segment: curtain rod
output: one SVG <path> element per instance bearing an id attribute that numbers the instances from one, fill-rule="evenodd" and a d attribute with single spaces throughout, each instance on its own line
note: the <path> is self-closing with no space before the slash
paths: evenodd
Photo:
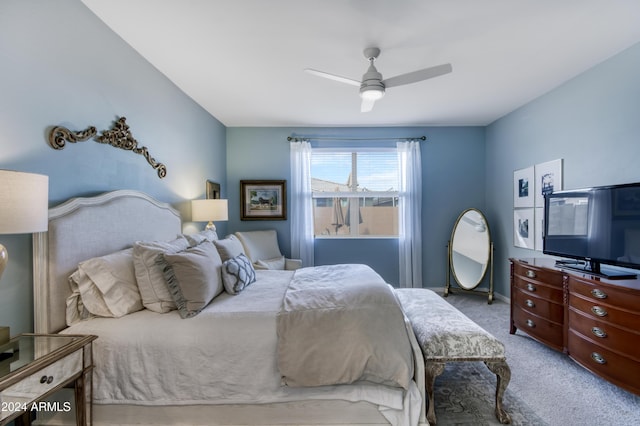
<path id="1" fill-rule="evenodd" d="M 373 138 L 350 138 L 344 137 L 340 138 L 332 137 L 295 137 L 289 136 L 286 141 L 292 141 L 297 142 L 315 140 L 322 140 L 345 141 L 354 141 L 363 140 L 367 141 L 372 140 L 420 140 L 425 141 L 427 136 L 413 137 L 407 137 L 401 138 L 395 137 Z"/>

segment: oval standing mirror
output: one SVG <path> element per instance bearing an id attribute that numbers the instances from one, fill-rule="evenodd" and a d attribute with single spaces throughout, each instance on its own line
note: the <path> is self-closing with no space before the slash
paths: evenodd
<path id="1" fill-rule="evenodd" d="M 454 225 L 448 247 L 448 264 L 447 284 L 445 290 L 445 297 L 451 291 L 450 276 L 453 275 L 455 281 L 462 291 L 473 292 L 488 294 L 490 304 L 493 299 L 493 275 L 492 254 L 493 250 L 488 223 L 482 212 L 474 208 L 470 208 L 461 213 Z M 491 270 L 490 285 L 489 291 L 473 291 L 480 285 L 489 269 Z"/>

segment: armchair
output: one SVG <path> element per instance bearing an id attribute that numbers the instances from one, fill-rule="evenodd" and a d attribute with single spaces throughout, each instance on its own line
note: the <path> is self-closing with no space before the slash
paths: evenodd
<path id="1" fill-rule="evenodd" d="M 277 240 L 277 234 L 275 230 L 264 230 L 260 231 L 255 231 L 237 232 L 234 234 L 242 244 L 246 255 L 251 261 L 256 269 L 265 269 L 294 270 L 302 267 L 302 261 L 299 259 L 286 259 L 280 250 Z"/>

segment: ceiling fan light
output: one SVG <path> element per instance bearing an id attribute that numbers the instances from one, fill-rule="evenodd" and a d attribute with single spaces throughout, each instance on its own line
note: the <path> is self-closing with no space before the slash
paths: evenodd
<path id="1" fill-rule="evenodd" d="M 368 87 L 366 88 L 362 88 L 360 91 L 360 95 L 362 99 L 377 101 L 383 97 L 385 93 L 384 89 L 383 89 L 379 87 Z"/>

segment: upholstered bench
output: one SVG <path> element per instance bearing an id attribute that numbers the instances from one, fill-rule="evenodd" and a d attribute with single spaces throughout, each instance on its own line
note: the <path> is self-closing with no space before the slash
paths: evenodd
<path id="1" fill-rule="evenodd" d="M 502 407 L 502 398 L 510 379 L 510 369 L 506 361 L 504 345 L 497 339 L 435 293 L 427 289 L 402 288 L 397 290 L 397 295 L 404 310 L 411 323 L 425 360 L 425 379 L 428 396 L 428 407 L 427 418 L 432 425 L 436 423 L 434 403 L 434 386 L 436 377 L 442 373 L 447 362 L 472 361 L 483 361 L 490 371 L 497 375 L 497 382 L 495 400 L 495 415 L 502 425 L 511 422 L 510 416 Z"/>

